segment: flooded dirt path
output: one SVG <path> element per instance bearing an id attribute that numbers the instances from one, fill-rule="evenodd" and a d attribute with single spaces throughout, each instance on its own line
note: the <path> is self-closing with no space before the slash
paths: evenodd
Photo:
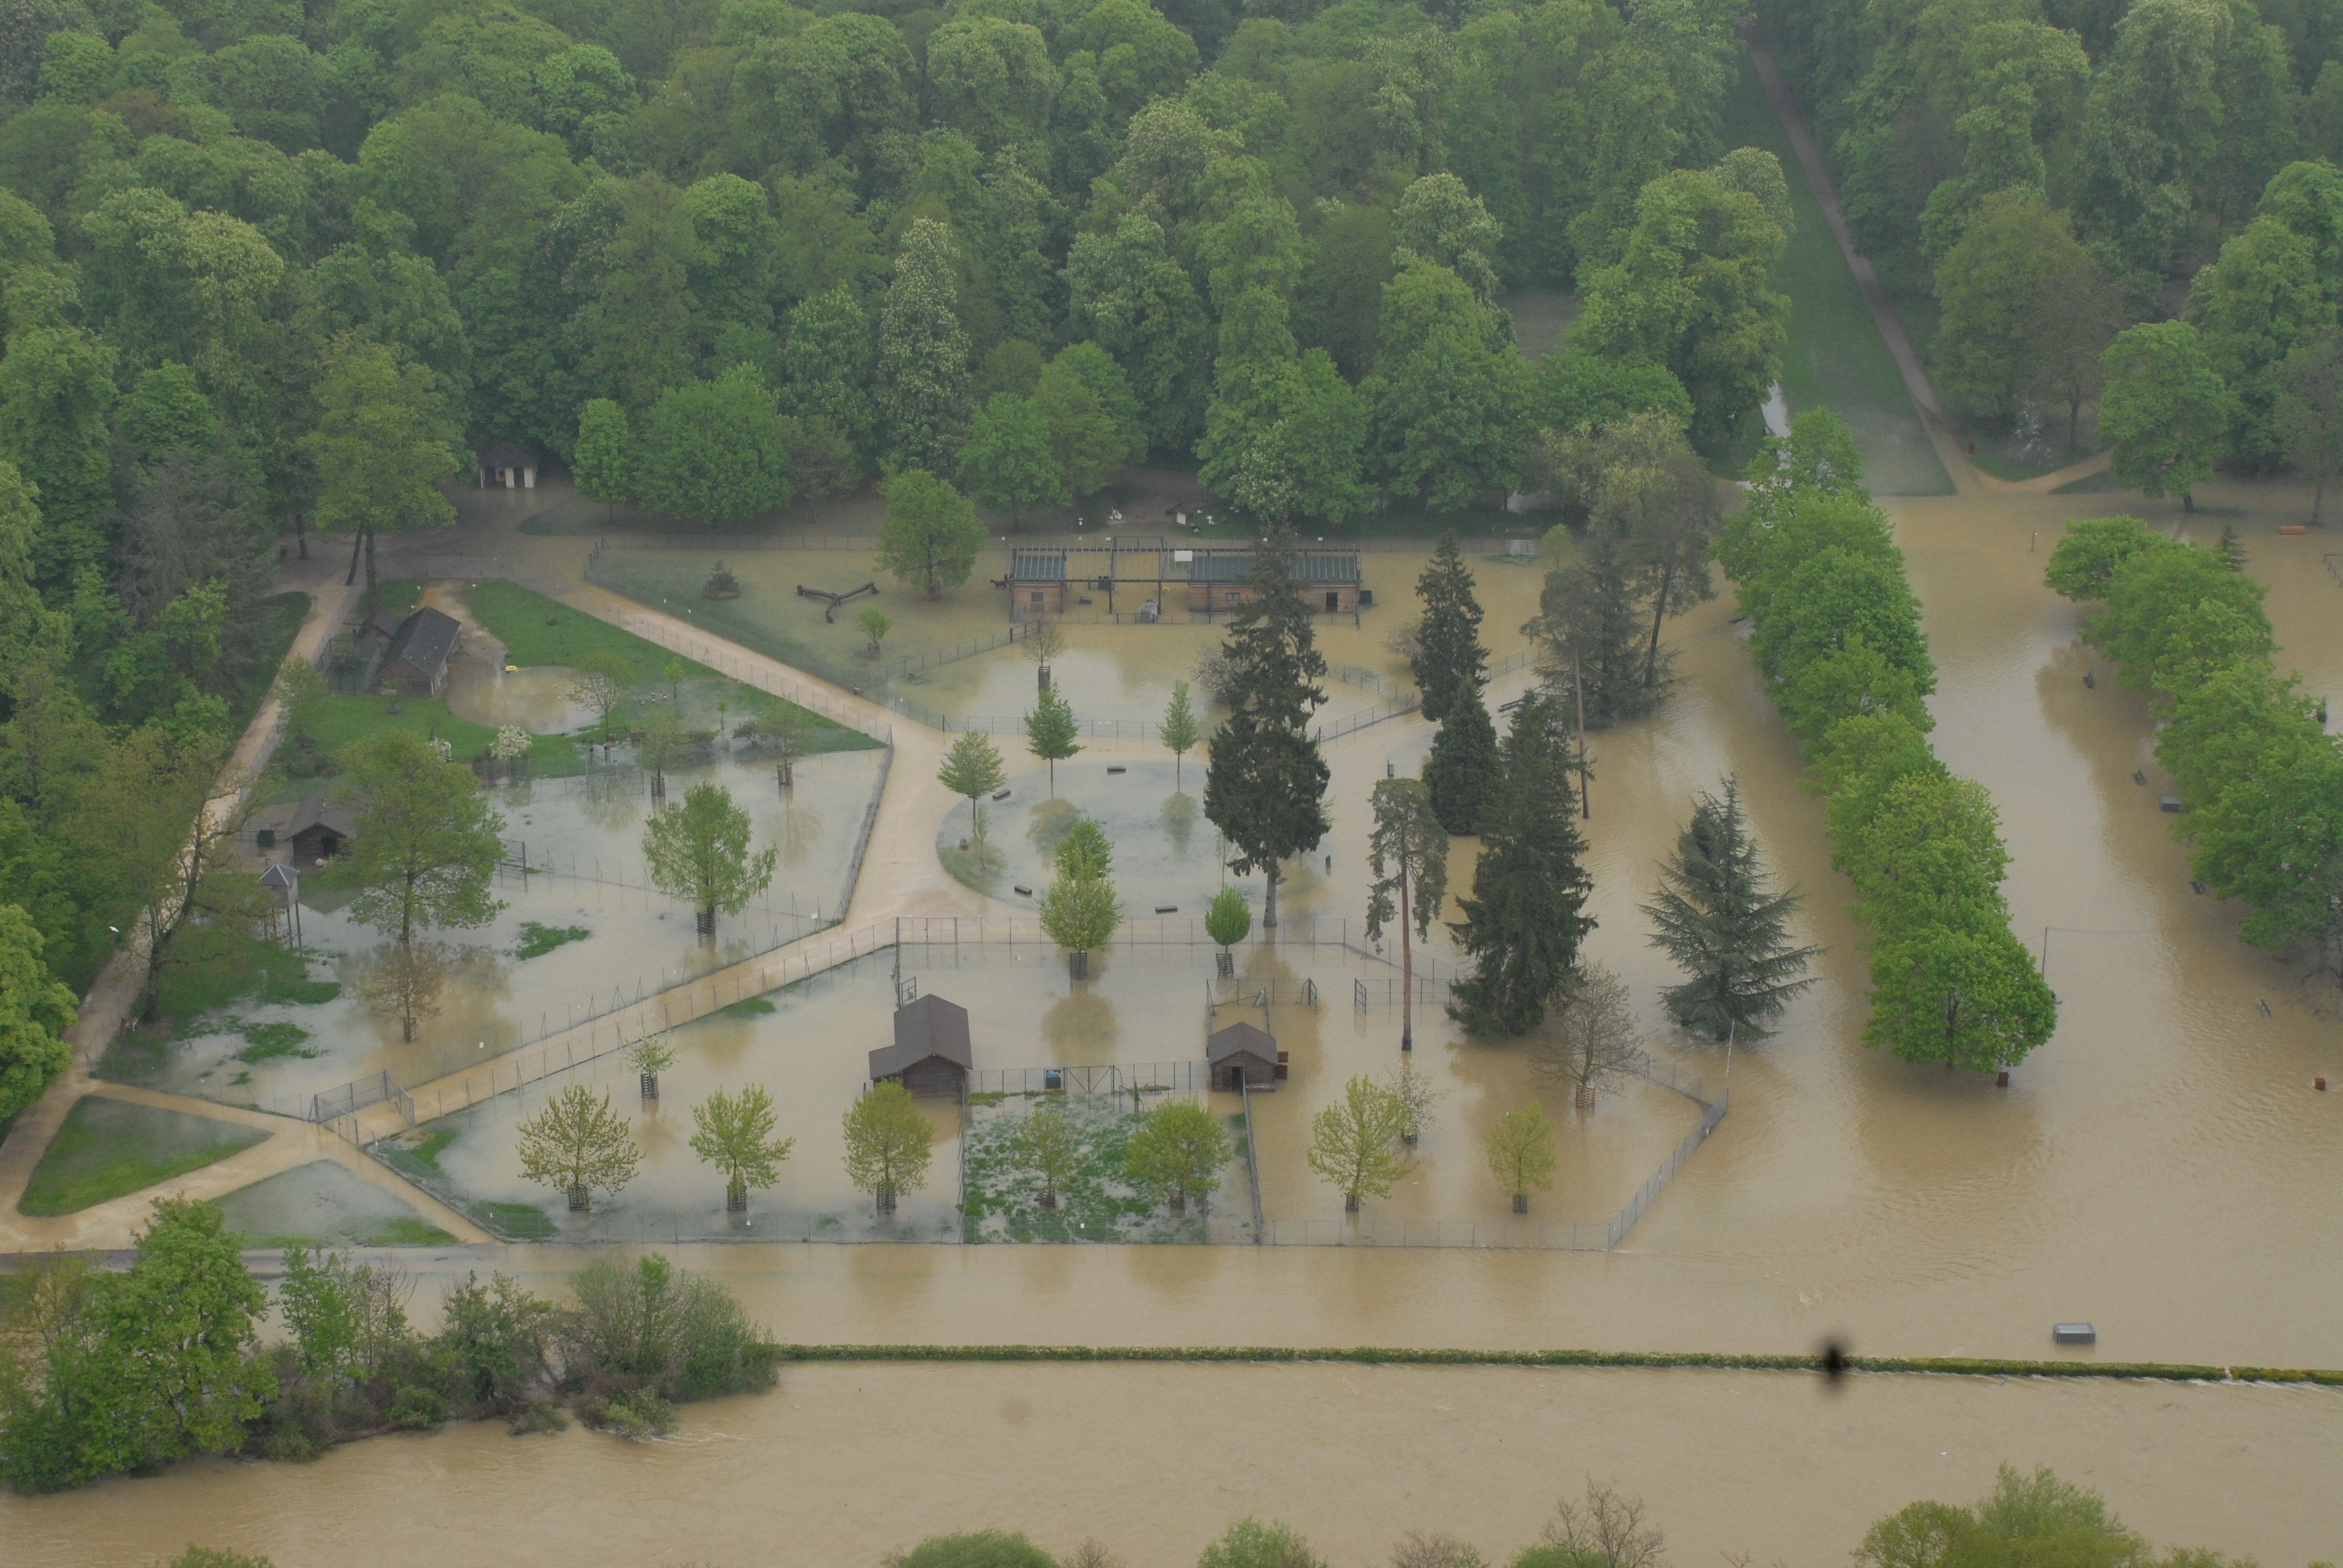
<path id="1" fill-rule="evenodd" d="M 351 1445 L 308 1467 L 206 1462 L 59 1497 L 0 1501 L 0 1558 L 50 1568 L 116 1568 L 176 1553 L 190 1540 L 270 1555 L 280 1567 L 547 1563 L 839 1568 L 871 1563 L 931 1533 L 992 1526 L 1024 1531 L 1054 1553 L 1096 1537 L 1134 1568 L 1183 1568 L 1234 1517 L 1285 1519 L 1333 1563 L 1381 1563 L 1405 1531 L 1447 1531 L 1505 1562 L 1590 1475 L 1643 1497 L 1676 1563 L 1842 1561 L 1871 1521 L 1922 1496 L 1967 1503 L 1991 1486 L 1996 1463 L 2043 1464 L 2104 1492 L 2117 1513 L 2159 1545 L 2211 1545 L 2281 1568 L 2333 1547 L 2328 1472 L 2343 1433 L 2343 1398 L 2298 1389 L 1906 1377 L 1857 1377 L 1835 1395 L 1806 1374 L 1343 1366 L 954 1366 L 793 1367 L 774 1394 L 691 1407 L 675 1440 L 639 1445 L 588 1432 L 517 1440 L 494 1422 Z"/>

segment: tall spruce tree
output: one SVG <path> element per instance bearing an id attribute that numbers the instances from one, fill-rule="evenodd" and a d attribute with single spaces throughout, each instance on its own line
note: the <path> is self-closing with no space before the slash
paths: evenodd
<path id="1" fill-rule="evenodd" d="M 1473 595 L 1473 578 L 1464 562 L 1453 530 L 1444 533 L 1417 585 L 1423 610 L 1410 668 L 1422 695 L 1422 716 L 1433 722 L 1444 721 L 1454 693 L 1468 680 L 1476 693 L 1483 682 L 1486 654 L 1477 637 L 1483 615 Z"/>
<path id="2" fill-rule="evenodd" d="M 1473 582 L 1453 530 L 1444 535 L 1417 584 L 1424 609 L 1410 666 L 1421 693 L 1423 716 L 1442 724 L 1423 772 L 1437 817 L 1451 834 L 1476 834 L 1494 784 L 1498 759 L 1496 735 L 1481 697 L 1486 656 L 1477 636 L 1483 614 L 1473 593 Z"/>
<path id="3" fill-rule="evenodd" d="M 1548 686 L 1574 715 L 1577 692 L 1583 689 L 1585 724 L 1598 729 L 1649 711 L 1664 693 L 1660 688 L 1645 685 L 1646 646 L 1637 567 L 1626 542 L 1607 530 L 1590 527 L 1574 564 L 1549 573 L 1541 598 L 1541 613 L 1529 628 L 1544 645 L 1542 672 Z"/>
<path id="4" fill-rule="evenodd" d="M 1739 798 L 1736 779 L 1727 777 L 1722 799 L 1703 791 L 1672 855 L 1662 865 L 1662 882 L 1642 911 L 1654 922 L 1650 944 L 1664 950 L 1688 976 L 1684 983 L 1663 990 L 1663 1002 L 1679 1025 L 1715 1040 L 1763 1038 L 1788 1001 L 1815 982 L 1804 972 L 1820 948 L 1795 945 L 1788 926 L 1802 897 L 1795 890 L 1775 891 Z"/>
<path id="5" fill-rule="evenodd" d="M 1423 777 L 1441 824 L 1452 834 L 1474 835 L 1481 833 L 1499 782 L 1500 760 L 1498 739 L 1477 684 L 1461 688 L 1455 692 L 1423 766 Z"/>
<path id="6" fill-rule="evenodd" d="M 1308 728 L 1312 710 L 1326 699 L 1317 682 L 1327 668 L 1315 646 L 1311 613 L 1295 585 L 1296 541 L 1290 528 L 1267 532 L 1255 548 L 1251 599 L 1230 616 L 1222 653 L 1229 672 L 1224 695 L 1233 712 L 1210 741 L 1204 812 L 1237 851 L 1229 865 L 1241 875 L 1260 869 L 1266 879 L 1262 929 L 1274 930 L 1281 860 L 1316 847 L 1331 826 L 1323 804 L 1330 774 Z"/>
<path id="7" fill-rule="evenodd" d="M 1579 862 L 1584 847 L 1574 822 L 1568 729 L 1554 698 L 1539 694 L 1522 704 L 1503 747 L 1501 782 L 1486 819 L 1472 896 L 1459 900 L 1466 920 L 1452 927 L 1473 964 L 1473 973 L 1453 986 L 1448 1014 L 1473 1035 L 1519 1035 L 1535 1028 L 1564 990 L 1584 938 L 1597 923 L 1583 911 L 1593 884 Z"/>

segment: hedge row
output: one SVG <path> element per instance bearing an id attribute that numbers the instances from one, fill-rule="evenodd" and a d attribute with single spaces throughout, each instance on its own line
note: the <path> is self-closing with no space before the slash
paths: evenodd
<path id="1" fill-rule="evenodd" d="M 1825 1356 L 1696 1352 L 1644 1352 L 1573 1350 L 1520 1351 L 1386 1348 L 949 1345 L 784 1345 L 781 1359 L 809 1362 L 991 1362 L 1338 1363 L 1417 1366 L 1481 1366 L 1685 1369 L 1828 1372 Z M 1892 1373 L 2292 1383 L 2343 1387 L 2343 1370 L 2293 1369 L 2172 1363 L 1968 1358 L 1846 1357 L 1841 1362 L 1845 1371 Z"/>
<path id="2" fill-rule="evenodd" d="M 2200 548 L 2152 532 L 2136 518 L 2119 517 L 2075 522 L 2050 559 L 2047 585 L 2070 600 L 2104 602 L 2107 608 L 2085 624 L 2083 638 L 2117 662 L 2121 681 L 2147 693 L 2164 724 L 2156 754 L 2177 780 L 2183 811 L 2177 831 L 2195 845 L 2192 865 L 2197 879 L 2223 898 L 2241 897 L 2255 908 L 2240 929 L 2245 940 L 2277 953 L 2308 941 L 2330 970 L 2343 973 L 2343 749 L 2325 732 L 2321 708 L 2275 670 L 2276 640 L 2261 605 L 2263 587 L 2241 574 L 2242 560 L 2227 549 Z"/>
<path id="3" fill-rule="evenodd" d="M 1936 673 L 1889 521 L 1861 483 L 1860 457 L 1844 423 L 1820 409 L 1795 419 L 1788 438 L 1768 442 L 1751 470 L 1749 504 L 1729 522 L 1716 551 L 1753 625 L 1750 648 L 1777 708 L 1823 778 L 1834 864 L 1855 883 L 1857 916 L 1870 930 L 1872 1007 L 1864 1040 L 1912 1061 L 1945 1061 L 1987 1072 L 2012 1066 L 2050 1036 L 2056 1005 L 2027 950 L 2011 932 L 2001 885 L 2007 863 L 1992 800 L 1981 785 L 1951 775 L 1928 743 Z"/>

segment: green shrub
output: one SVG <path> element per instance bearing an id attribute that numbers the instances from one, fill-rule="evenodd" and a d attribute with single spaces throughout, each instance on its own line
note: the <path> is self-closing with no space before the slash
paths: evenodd
<path id="1" fill-rule="evenodd" d="M 426 1388 L 409 1386 L 399 1389 L 387 1410 L 387 1424 L 402 1430 L 427 1430 L 441 1425 L 448 1417 L 447 1402 L 437 1392 Z"/>
<path id="2" fill-rule="evenodd" d="M 927 1537 L 909 1553 L 892 1560 L 895 1568 L 1056 1568 L 1051 1556 L 1034 1544 L 1023 1534 L 990 1530 Z"/>

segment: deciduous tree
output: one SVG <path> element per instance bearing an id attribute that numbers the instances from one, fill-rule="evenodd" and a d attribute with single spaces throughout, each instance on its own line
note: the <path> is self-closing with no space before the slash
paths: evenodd
<path id="1" fill-rule="evenodd" d="M 845 1113 L 843 1127 L 846 1174 L 859 1189 L 873 1193 L 879 1213 L 890 1216 L 900 1194 L 923 1186 L 932 1154 L 933 1130 L 901 1083 L 890 1080 L 874 1083 Z"/>
<path id="2" fill-rule="evenodd" d="M 447 951 L 436 943 L 390 943 L 357 984 L 360 996 L 373 1008 L 401 1021 L 403 1040 L 412 1043 L 420 1020 L 438 1014 L 448 964 Z"/>
<path id="3" fill-rule="evenodd" d="M 628 459 L 633 438 L 624 409 L 613 400 L 598 398 L 588 400 L 581 409 L 571 466 L 579 494 L 588 499 L 605 501 L 615 522 L 615 501 L 632 496 Z"/>
<path id="4" fill-rule="evenodd" d="M 971 833 L 980 845 L 984 837 L 984 822 L 979 799 L 1000 789 L 1006 779 L 1002 759 L 990 736 L 979 731 L 964 731 L 953 743 L 938 775 L 938 781 L 953 793 L 967 798 L 971 807 Z"/>
<path id="5" fill-rule="evenodd" d="M 989 536 L 967 498 L 922 468 L 911 467 L 891 476 L 882 487 L 889 512 L 873 551 L 879 566 L 903 582 L 922 588 L 930 599 L 940 598 L 942 588 L 964 583 Z"/>
<path id="6" fill-rule="evenodd" d="M 9 1118 L 39 1100 L 48 1086 L 71 1065 L 71 1049 L 60 1037 L 77 1017 L 77 1003 L 71 990 L 52 978 L 43 960 L 45 940 L 24 909 L 15 903 L 0 903 L 0 1119 Z"/>
<path id="7" fill-rule="evenodd" d="M 2133 326 L 2118 335 L 2101 357 L 2107 379 L 2098 422 L 2099 437 L 2115 447 L 2110 467 L 2118 479 L 2152 498 L 2178 493 L 2186 510 L 2194 510 L 2193 486 L 2211 477 L 2239 409 L 2235 397 L 2207 357 L 2195 327 L 2183 320 Z"/>
<path id="8" fill-rule="evenodd" d="M 1509 1195 L 1514 1214 L 1527 1213 L 1530 1191 L 1551 1190 L 1555 1161 L 1553 1126 L 1540 1104 L 1533 1100 L 1506 1111 L 1483 1136 L 1483 1151 L 1489 1170 L 1502 1190 Z"/>
<path id="9" fill-rule="evenodd" d="M 1068 504 L 1063 467 L 1052 447 L 1048 417 L 1034 399 L 997 392 L 979 409 L 960 455 L 960 478 L 978 505 L 994 512 L 1009 511 L 1015 526 L 1024 509 Z"/>
<path id="10" fill-rule="evenodd" d="M 1055 688 L 1040 692 L 1034 708 L 1024 716 L 1029 751 L 1049 765 L 1051 789 L 1054 792 L 1054 760 L 1070 758 L 1083 749 L 1077 740 L 1081 729 L 1069 702 Z"/>
<path id="11" fill-rule="evenodd" d="M 659 512 L 714 525 L 784 508 L 793 494 L 789 449 L 779 423 L 776 397 L 755 367 L 738 364 L 710 381 L 695 381 L 664 390 L 646 412 L 628 462 L 633 492 L 643 504 Z"/>
<path id="12" fill-rule="evenodd" d="M 1402 1141 L 1405 1115 L 1391 1092 L 1370 1078 L 1355 1075 L 1347 1081 L 1342 1100 L 1319 1111 L 1312 1121 L 1312 1141 L 1306 1156 L 1312 1170 L 1343 1195 L 1346 1212 L 1359 1212 L 1363 1199 L 1387 1197 L 1393 1183 L 1411 1167 Z"/>
<path id="13" fill-rule="evenodd" d="M 1040 1181 L 1039 1207 L 1055 1209 L 1060 1189 L 1078 1169 L 1082 1145 L 1081 1136 L 1071 1119 L 1056 1109 L 1038 1109 L 1024 1120 L 1011 1141 L 1011 1152 L 1019 1166 Z"/>
<path id="14" fill-rule="evenodd" d="M 687 790 L 681 807 L 667 806 L 654 809 L 646 826 L 643 847 L 654 887 L 669 896 L 689 900 L 696 907 L 698 930 L 703 937 L 713 935 L 718 911 L 736 915 L 769 885 L 779 855 L 773 847 L 750 854 L 751 822 L 724 786 L 705 782 Z"/>
<path id="15" fill-rule="evenodd" d="M 2325 487 L 2343 472 L 2343 330 L 2326 326 L 2291 351 L 2278 368 L 2274 422 L 2287 461 L 2314 484 L 2313 524 L 2319 522 Z"/>
<path id="16" fill-rule="evenodd" d="M 689 1146 L 704 1161 L 717 1167 L 727 1178 L 727 1210 L 746 1211 L 749 1188 L 770 1188 L 778 1180 L 778 1164 L 789 1157 L 795 1140 L 774 1138 L 776 1115 L 769 1094 L 761 1086 L 750 1084 L 735 1095 L 718 1089 L 692 1111 L 695 1130 Z"/>
<path id="17" fill-rule="evenodd" d="M 1563 999 L 1547 1025 L 1530 1043 L 1528 1053 L 1534 1070 L 1545 1078 L 1572 1086 L 1578 1107 L 1592 1108 L 1601 1089 L 1613 1088 L 1641 1067 L 1643 1060 L 1632 1006 L 1625 983 L 1605 966 L 1582 960 L 1572 971 L 1563 989 Z"/>
<path id="18" fill-rule="evenodd" d="M 1175 790 L 1179 789 L 1184 752 L 1196 745 L 1200 738 L 1200 728 L 1191 704 L 1189 682 L 1182 680 L 1173 682 L 1172 694 L 1161 724 L 1159 734 L 1161 742 L 1173 752 L 1175 759 Z"/>
<path id="19" fill-rule="evenodd" d="M 1156 1201 L 1168 1201 L 1173 1215 L 1184 1214 L 1189 1198 L 1207 1199 L 1220 1186 L 1220 1171 L 1232 1155 L 1228 1133 L 1209 1110 L 1187 1101 L 1170 1101 L 1151 1110 L 1125 1142 L 1124 1171 L 1132 1184 Z"/>
<path id="20" fill-rule="evenodd" d="M 624 1119 L 612 1111 L 607 1090 L 598 1098 L 584 1085 L 572 1083 L 548 1101 L 537 1116 L 526 1120 L 518 1130 L 518 1151 L 524 1178 L 564 1191 L 570 1211 L 590 1211 L 594 1191 L 616 1194 L 635 1176 L 640 1154 Z"/>
<path id="21" fill-rule="evenodd" d="M 411 943 L 418 927 L 470 928 L 487 924 L 504 906 L 491 892 L 496 867 L 504 855 L 498 836 L 505 819 L 490 808 L 469 769 L 446 760 L 424 737 L 407 730 L 385 730 L 349 744 L 341 754 L 343 770 L 333 795 L 354 810 L 353 835 L 323 873 L 326 885 L 354 890 L 348 918 L 377 928 L 403 946 Z"/>

